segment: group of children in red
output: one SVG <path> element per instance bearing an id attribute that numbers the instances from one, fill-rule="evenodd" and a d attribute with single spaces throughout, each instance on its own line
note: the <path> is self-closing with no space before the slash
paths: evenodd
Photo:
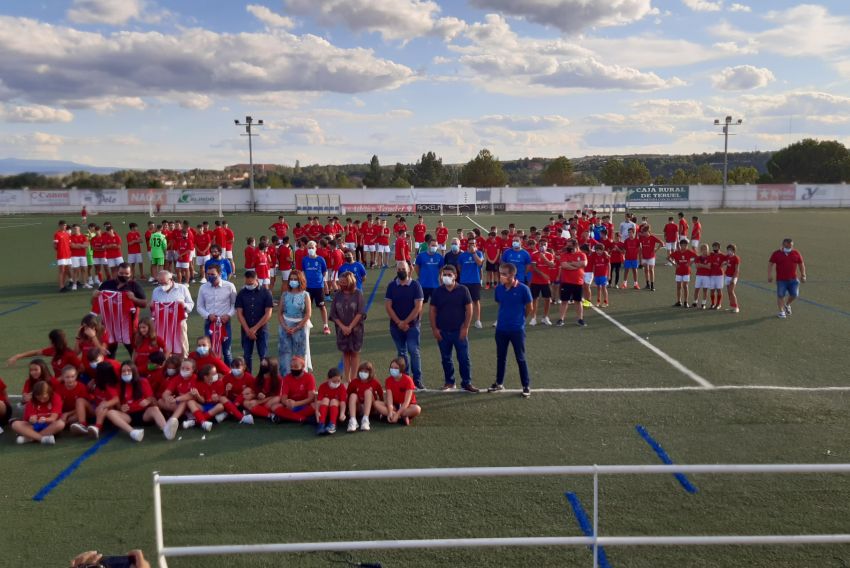
<path id="1" fill-rule="evenodd" d="M 70 347 L 62 329 L 49 332 L 51 347 L 19 354 L 9 359 L 10 364 L 25 356 L 40 356 L 30 361 L 22 392 L 23 417 L 10 423 L 18 444 L 37 442 L 48 445 L 55 444 L 56 436 L 67 428 L 71 433 L 98 438 L 106 423 L 124 432 L 135 442 L 143 441 L 146 425 L 155 425 L 167 440 L 173 440 L 181 424 L 184 429 L 198 427 L 209 432 L 214 424 L 230 419 L 242 424 L 253 424 L 255 416 L 277 422 L 316 422 L 318 434 L 335 434 L 337 423 L 348 423 L 347 432 L 370 431 L 370 417 L 378 417 L 390 423 L 407 424 L 420 413 L 412 378 L 406 374 L 404 358 L 391 360 L 388 376 L 382 388 L 371 362 L 360 363 L 357 379 L 345 385 L 337 368 L 330 369 L 325 382 L 317 387 L 315 377 L 304 369 L 304 359 L 293 356 L 289 374 L 281 378 L 277 359 L 263 359 L 256 378 L 248 372 L 244 359 L 236 357 L 229 366 L 211 353 L 209 337 L 198 338 L 196 350 L 187 357 L 165 353 L 163 341 L 157 338 L 151 320 L 142 319 L 134 341 L 133 359 L 122 362 L 110 358 L 106 349 L 109 340 L 93 315 L 83 319 L 74 348 Z M 12 418 L 12 409 L 5 384 L 0 378 L 0 430 Z"/>

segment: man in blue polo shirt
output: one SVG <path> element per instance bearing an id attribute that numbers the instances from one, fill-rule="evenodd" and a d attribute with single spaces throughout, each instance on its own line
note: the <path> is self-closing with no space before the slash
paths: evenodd
<path id="1" fill-rule="evenodd" d="M 221 257 L 221 248 L 217 245 L 212 245 L 210 248 L 210 252 L 211 258 L 205 262 L 204 267 L 205 271 L 210 265 L 216 265 L 220 267 L 221 277 L 224 280 L 229 280 L 232 274 L 230 261 Z"/>
<path id="2" fill-rule="evenodd" d="M 419 282 L 411 278 L 409 263 L 400 260 L 397 264 L 397 277 L 388 285 L 385 296 L 385 308 L 390 320 L 390 334 L 396 347 L 398 356 L 404 357 L 407 369 L 411 370 L 413 380 L 417 389 L 426 389 L 422 381 L 420 350 L 420 317 L 423 307 L 423 293 Z"/>
<path id="3" fill-rule="evenodd" d="M 445 382 L 442 390 L 455 390 L 455 379 L 452 350 L 456 351 L 461 377 L 461 388 L 469 392 L 476 393 L 480 390 L 473 386 L 471 376 L 471 365 L 469 353 L 468 332 L 472 318 L 472 300 L 467 288 L 457 283 L 457 272 L 454 266 L 449 265 L 442 268 L 440 272 L 442 285 L 433 291 L 429 312 L 431 328 L 440 350 Z"/>
<path id="4" fill-rule="evenodd" d="M 440 270 L 444 263 L 443 255 L 438 254 L 438 246 L 436 240 L 432 239 L 428 244 L 428 250 L 418 254 L 415 260 L 416 271 L 418 279 L 423 291 L 424 303 L 429 302 L 430 297 L 434 290 L 440 287 Z"/>
<path id="5" fill-rule="evenodd" d="M 522 248 L 522 244 L 519 237 L 515 236 L 512 241 L 511 248 L 507 250 L 502 254 L 501 263 L 509 263 L 514 265 L 516 269 L 516 277 L 518 281 L 525 284 L 528 277 L 528 268 L 531 263 L 531 257 L 529 253 Z"/>
<path id="6" fill-rule="evenodd" d="M 532 298 L 530 290 L 527 286 L 517 280 L 517 269 L 512 263 L 503 264 L 499 268 L 500 284 L 495 291 L 495 300 L 499 305 L 495 336 L 497 351 L 497 373 L 496 382 L 489 388 L 487 392 L 499 392 L 504 390 L 503 384 L 505 375 L 508 346 L 513 346 L 522 385 L 522 395 L 525 399 L 530 396 L 530 380 L 528 368 L 525 356 L 525 325 L 526 319 L 532 312 Z"/>
<path id="7" fill-rule="evenodd" d="M 327 265 L 324 259 L 317 255 L 317 246 L 315 241 L 309 241 L 307 244 L 307 256 L 302 259 L 302 271 L 305 277 L 307 290 L 311 299 L 321 311 L 323 323 L 323 334 L 330 335 L 330 330 L 328 324 L 328 320 L 327 309 L 325 305 L 325 283 L 324 278 L 327 271 Z"/>

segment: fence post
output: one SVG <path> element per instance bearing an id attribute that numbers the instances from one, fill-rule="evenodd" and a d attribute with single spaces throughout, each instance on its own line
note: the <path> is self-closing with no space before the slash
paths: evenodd
<path id="1" fill-rule="evenodd" d="M 154 472 L 153 476 L 154 482 L 154 508 L 155 536 L 157 563 L 159 568 L 167 568 L 167 561 L 163 553 L 164 545 L 161 500 L 161 489 L 158 472 Z"/>
<path id="2" fill-rule="evenodd" d="M 593 536 L 594 540 L 593 547 L 593 567 L 598 568 L 598 522 L 599 512 L 598 489 L 598 466 L 594 463 L 593 486 Z"/>

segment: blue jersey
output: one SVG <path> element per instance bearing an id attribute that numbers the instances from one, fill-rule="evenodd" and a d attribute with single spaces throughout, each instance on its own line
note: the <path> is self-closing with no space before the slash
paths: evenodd
<path id="1" fill-rule="evenodd" d="M 481 267 L 476 261 L 472 252 L 465 252 L 459 255 L 458 262 L 460 269 L 459 283 L 464 285 L 471 284 L 481 285 Z M 484 256 L 481 251 L 476 251 L 474 255 L 483 260 Z"/>
<path id="2" fill-rule="evenodd" d="M 211 259 L 205 262 L 204 269 L 207 270 L 211 266 L 218 266 L 220 270 L 222 280 L 228 280 L 230 275 L 230 262 L 226 259 L 222 258 L 216 259 L 211 258 Z"/>
<path id="3" fill-rule="evenodd" d="M 513 249 L 508 249 L 503 254 L 501 260 L 502 263 L 510 263 L 515 265 L 517 269 L 517 279 L 521 282 L 527 282 L 527 271 L 528 267 L 531 263 L 531 258 L 529 253 L 525 250 L 521 249 L 517 250 Z"/>
<path id="4" fill-rule="evenodd" d="M 307 288 L 323 288 L 324 284 L 324 276 L 327 271 L 327 266 L 324 258 L 319 256 L 313 257 L 307 256 L 302 259 L 302 270 L 305 276 Z"/>
<path id="5" fill-rule="evenodd" d="M 440 286 L 439 275 L 440 270 L 444 263 L 443 257 L 439 254 L 431 254 L 424 252 L 416 256 L 415 264 L 419 267 L 419 275 L 418 279 L 422 288 L 437 288 Z"/>
<path id="6" fill-rule="evenodd" d="M 338 276 L 340 276 L 346 272 L 351 272 L 355 276 L 357 288 L 362 290 L 362 282 L 367 273 L 365 267 L 361 263 L 354 261 L 356 262 L 342 264 L 338 269 Z"/>

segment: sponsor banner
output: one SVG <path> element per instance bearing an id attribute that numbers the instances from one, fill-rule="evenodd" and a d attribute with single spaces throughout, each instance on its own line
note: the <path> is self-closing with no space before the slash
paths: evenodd
<path id="1" fill-rule="evenodd" d="M 757 201 L 792 201 L 796 199 L 797 189 L 794 184 L 759 184 L 757 187 Z"/>
<path id="2" fill-rule="evenodd" d="M 211 204 L 217 203 L 218 197 L 218 191 L 198 190 L 181 190 L 177 198 L 176 204 L 181 205 L 188 205 Z"/>
<path id="3" fill-rule="evenodd" d="M 820 205 L 826 202 L 842 205 L 850 199 L 850 186 L 844 185 L 814 185 L 798 184 L 796 188 L 796 198 L 804 205 Z"/>
<path id="4" fill-rule="evenodd" d="M 128 205 L 147 205 L 152 199 L 153 205 L 165 205 L 167 198 L 167 194 L 166 190 L 160 189 L 128 189 Z"/>
<path id="5" fill-rule="evenodd" d="M 80 197 L 81 204 L 92 206 L 115 205 L 122 204 L 121 196 L 122 190 L 105 190 L 79 190 L 78 193 Z"/>
<path id="6" fill-rule="evenodd" d="M 626 191 L 628 195 L 626 199 L 630 202 L 655 202 L 678 201 L 689 201 L 689 186 L 647 185 L 649 186 L 639 186 L 617 187 L 612 188 L 615 192 Z"/>
<path id="7" fill-rule="evenodd" d="M 0 190 L 0 206 L 6 206 L 23 205 L 23 201 L 24 192 L 19 190 Z"/>
<path id="8" fill-rule="evenodd" d="M 403 205 L 393 204 L 342 204 L 347 213 L 367 213 L 371 212 L 378 213 L 411 213 L 415 211 L 414 205 L 409 204 Z"/>
<path id="9" fill-rule="evenodd" d="M 551 211 L 560 212 L 566 210 L 578 209 L 580 205 L 578 202 L 567 201 L 565 202 L 533 203 L 509 203 L 505 205 L 504 211 L 511 212 L 530 212 Z"/>
<path id="10" fill-rule="evenodd" d="M 32 190 L 29 192 L 30 198 L 30 203 L 33 205 L 51 205 L 55 206 L 70 205 L 70 190 Z"/>
<path id="11" fill-rule="evenodd" d="M 458 204 L 422 203 L 416 204 L 416 213 L 435 213 L 446 212 L 458 213 Z M 475 204 L 460 204 L 460 211 L 463 213 L 475 213 Z M 506 203 L 492 203 L 492 210 L 495 212 L 506 212 Z M 489 212 L 491 209 L 491 203 L 478 203 L 477 208 L 479 212 Z"/>

